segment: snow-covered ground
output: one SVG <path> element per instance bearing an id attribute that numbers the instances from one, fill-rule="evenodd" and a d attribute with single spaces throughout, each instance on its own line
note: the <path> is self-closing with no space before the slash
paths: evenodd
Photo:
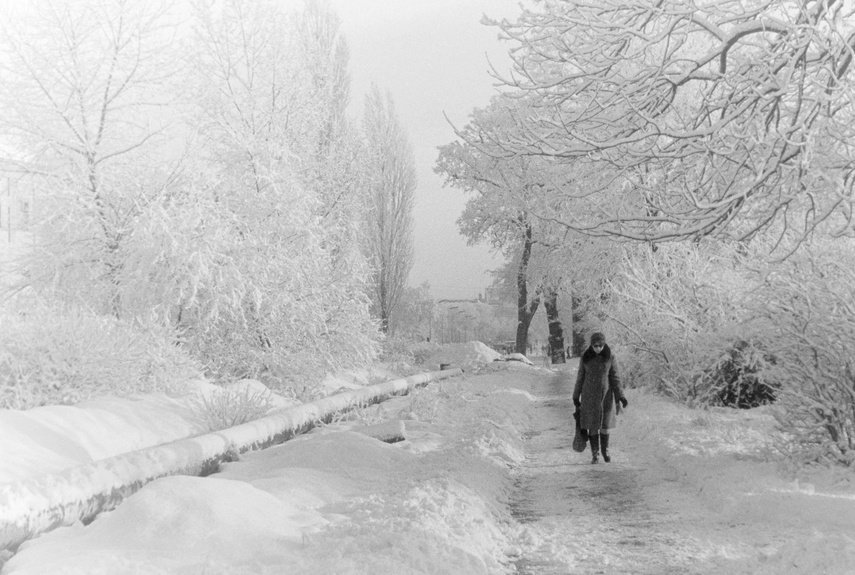
<path id="1" fill-rule="evenodd" d="M 561 443 L 566 387 L 553 387 L 562 378 L 571 378 L 575 363 L 550 369 L 513 362 L 496 362 L 476 344 L 449 349 L 438 361 L 468 365 L 465 374 L 364 409 L 273 448 L 244 455 L 211 477 L 166 477 L 150 483 L 92 523 L 57 529 L 25 543 L 1 570 L 6 574 L 365 573 L 377 574 L 580 573 L 652 573 L 643 553 L 673 553 L 672 563 L 692 566 L 685 573 L 855 573 L 855 491 L 850 476 L 830 472 L 788 477 L 774 462 L 768 445 L 773 423 L 768 411 L 692 411 L 634 389 L 629 391 L 630 406 L 614 434 L 614 463 L 598 466 L 593 476 L 588 454 L 577 454 Z M 44 457 L 46 472 L 61 465 L 46 452 L 72 453 L 69 444 L 93 445 L 92 430 L 106 421 L 126 420 L 163 443 L 180 433 L 182 408 L 163 408 L 163 422 L 149 401 L 139 401 L 139 413 L 130 413 L 127 404 L 102 400 L 103 411 L 72 420 L 58 407 L 41 424 L 8 425 L 0 435 L 0 461 L 6 462 L 5 453 L 20 452 L 21 437 L 36 434 L 45 450 L 28 461 L 26 475 L 37 473 L 39 458 Z M 520 517 L 521 480 L 542 474 L 545 468 L 563 488 L 545 496 L 564 500 L 538 502 L 543 518 Z M 644 516 L 617 515 L 613 525 L 600 519 L 598 508 L 620 503 L 613 497 L 625 497 L 630 482 Z M 113 423 L 110 451 L 139 448 L 140 438 Z M 391 444 L 380 442 L 371 431 L 384 423 L 404 431 L 405 440 Z M 620 545 L 646 534 L 651 540 L 680 543 L 648 547 Z M 572 531 L 574 525 L 618 542 L 604 545 Z M 543 458 L 536 441 L 550 432 L 558 441 Z M 536 564 L 558 566 L 556 570 L 536 570 Z M 110 405 L 123 405 L 121 413 L 110 414 Z M 3 482 L 16 475 L 3 468 Z"/>

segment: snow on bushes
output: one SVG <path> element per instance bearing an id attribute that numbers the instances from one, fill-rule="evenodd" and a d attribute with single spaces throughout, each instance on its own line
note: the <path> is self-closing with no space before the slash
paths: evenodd
<path id="1" fill-rule="evenodd" d="M 778 358 L 778 374 L 782 383 L 778 421 L 785 438 L 779 447 L 797 462 L 828 462 L 855 468 L 855 339 L 855 241 L 841 239 L 823 244 L 819 242 L 807 247 L 758 279 L 759 295 L 754 302 L 754 320 L 762 326 L 770 347 Z"/>
<path id="2" fill-rule="evenodd" d="M 178 346 L 174 335 L 169 329 L 121 321 L 113 317 L 98 315 L 79 309 L 64 309 L 39 305 L 15 308 L 17 301 L 10 301 L 0 312 L 3 328 L 0 332 L 0 408 L 27 409 L 43 405 L 73 404 L 94 396 L 157 392 L 180 392 L 187 381 L 201 377 L 201 366 Z"/>
<path id="3" fill-rule="evenodd" d="M 782 437 L 779 448 L 797 463 L 818 462 L 855 466 L 855 306 L 855 241 L 843 238 L 830 241 L 817 240 L 781 261 L 765 264 L 763 253 L 743 244 L 734 249 L 720 242 L 628 248 L 621 276 L 615 279 L 600 311 L 620 357 L 625 382 L 646 384 L 689 404 L 753 407 L 774 401 Z"/>
<path id="4" fill-rule="evenodd" d="M 728 350 L 709 368 L 701 374 L 699 388 L 703 390 L 704 395 L 700 400 L 705 404 L 747 409 L 773 403 L 781 386 L 775 380 L 775 357 L 750 342 L 739 340 Z"/>
<path id="5" fill-rule="evenodd" d="M 401 371 L 419 371 L 412 366 L 421 366 L 438 350 L 442 347 L 440 344 L 424 341 L 417 341 L 395 336 L 386 338 L 383 342 L 382 349 L 380 356 L 381 361 L 394 365 Z"/>
<path id="6" fill-rule="evenodd" d="M 232 427 L 263 417 L 275 408 L 285 408 L 300 403 L 295 400 L 289 400 L 272 392 L 261 383 L 255 380 L 245 379 L 223 386 L 218 393 L 212 393 L 201 396 L 201 412 L 210 430 L 215 431 Z"/>
<path id="7" fill-rule="evenodd" d="M 619 276 L 612 279 L 608 296 L 601 304 L 599 312 L 605 319 L 605 330 L 609 335 L 610 346 L 617 351 L 624 382 L 628 385 L 648 385 L 674 398 L 691 403 L 703 403 L 709 399 L 709 381 L 704 380 L 704 376 L 741 336 L 738 325 L 742 317 L 739 298 L 744 289 L 744 275 L 736 264 L 734 249 L 719 244 L 701 243 L 700 245 L 672 244 L 659 246 L 655 249 L 645 246 L 627 248 Z"/>
<path id="8" fill-rule="evenodd" d="M 343 125 L 331 131 L 329 122 L 346 97 L 346 89 L 317 93 L 303 88 L 321 68 L 347 74 L 331 51 L 293 48 L 302 26 L 291 9 L 273 1 L 248 3 L 243 10 L 229 4 L 220 10 L 184 10 L 181 18 L 195 23 L 174 29 L 176 13 L 137 3 L 108 4 L 93 12 L 86 3 L 66 3 L 67 18 L 43 19 L 34 10 L 8 14 L 11 30 L 40 30 L 46 41 L 28 45 L 27 57 L 14 58 L 15 50 L 4 52 L 11 70 L 27 71 L 0 86 L 16 99 L 28 93 L 28 106 L 4 108 L 8 138 L 18 144 L 15 152 L 45 175 L 32 185 L 31 241 L 9 272 L 19 284 L 47 299 L 84 306 L 93 313 L 133 321 L 138 317 L 179 331 L 187 351 L 216 379 L 257 378 L 270 385 L 301 380 L 317 372 L 351 367 L 373 361 L 378 330 L 369 313 L 366 281 L 370 273 L 358 241 L 364 203 L 354 155 L 357 135 Z M 79 102 L 72 119 L 51 103 L 54 97 Z M 87 21 L 73 44 L 60 42 L 73 23 Z M 68 76 L 63 68 L 69 57 L 78 63 L 77 73 Z M 109 53 L 114 74 L 103 74 L 103 57 Z M 242 30 L 250 29 L 259 42 L 245 43 Z M 180 36 L 164 44 L 163 29 L 170 29 Z M 25 127 L 53 125 L 50 135 Z M 246 69 L 225 64 L 238 58 Z M 122 77 L 121 88 L 113 92 L 115 77 Z M 252 70 L 252 82 L 241 76 Z M 39 87 L 51 85 L 50 95 Z"/>

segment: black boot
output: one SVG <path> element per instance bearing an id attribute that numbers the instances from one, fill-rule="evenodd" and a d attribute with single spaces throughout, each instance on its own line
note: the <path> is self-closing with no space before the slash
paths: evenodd
<path id="1" fill-rule="evenodd" d="M 590 435 L 589 436 L 590 443 L 592 455 L 592 464 L 598 464 L 599 460 L 600 434 Z"/>
<path id="2" fill-rule="evenodd" d="M 606 463 L 611 461 L 609 450 L 609 434 L 601 434 L 601 448 L 603 459 Z"/>

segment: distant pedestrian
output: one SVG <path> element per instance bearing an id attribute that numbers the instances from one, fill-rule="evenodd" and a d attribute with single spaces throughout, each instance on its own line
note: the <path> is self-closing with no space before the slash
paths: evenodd
<path id="1" fill-rule="evenodd" d="M 591 336 L 590 345 L 580 359 L 573 395 L 573 402 L 580 414 L 580 428 L 587 430 L 591 447 L 593 464 L 598 463 L 601 447 L 604 461 L 611 462 L 609 450 L 609 432 L 615 425 L 615 416 L 621 407 L 625 409 L 628 404 L 622 389 L 616 360 L 605 340 L 604 333 L 596 332 Z"/>

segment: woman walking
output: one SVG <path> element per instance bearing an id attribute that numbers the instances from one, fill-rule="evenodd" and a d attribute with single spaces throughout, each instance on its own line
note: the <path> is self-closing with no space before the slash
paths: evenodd
<path id="1" fill-rule="evenodd" d="M 588 432 L 592 454 L 592 464 L 598 463 L 601 448 L 604 461 L 611 462 L 609 450 L 609 432 L 615 425 L 616 403 L 625 409 L 628 404 L 622 389 L 615 358 L 605 340 L 604 333 L 596 332 L 591 336 L 590 345 L 581 357 L 573 397 L 574 404 L 580 412 L 580 427 Z"/>

